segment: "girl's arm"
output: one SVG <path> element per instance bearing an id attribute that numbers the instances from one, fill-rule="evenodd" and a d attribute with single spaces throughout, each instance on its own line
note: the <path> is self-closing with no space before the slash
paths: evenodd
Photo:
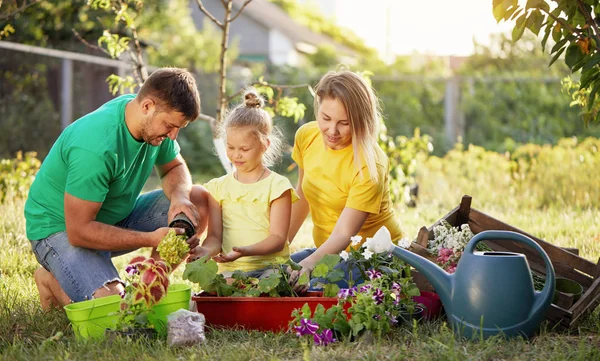
<path id="1" fill-rule="evenodd" d="M 225 255 L 220 255 L 214 258 L 219 262 L 231 262 L 243 256 L 269 255 L 280 251 L 284 248 L 290 223 L 290 216 L 292 208 L 291 195 L 291 191 L 287 190 L 278 198 L 271 202 L 270 217 L 270 233 L 268 237 L 261 241 L 248 246 L 238 247 L 233 247 L 231 252 Z"/>
<path id="2" fill-rule="evenodd" d="M 199 246 L 190 251 L 190 256 L 188 259 L 189 262 L 196 260 L 204 256 L 209 255 L 210 257 L 215 256 L 221 252 L 222 244 L 222 211 L 218 202 L 210 195 L 208 197 L 208 211 L 209 215 L 208 223 L 207 236 L 201 246 Z"/>
<path id="3" fill-rule="evenodd" d="M 304 196 L 302 189 L 302 184 L 304 173 L 302 168 L 298 167 L 298 182 L 296 188 L 296 192 L 299 198 L 297 201 L 292 204 L 291 218 L 288 236 L 290 244 L 294 238 L 308 215 L 310 209 L 307 201 Z"/>

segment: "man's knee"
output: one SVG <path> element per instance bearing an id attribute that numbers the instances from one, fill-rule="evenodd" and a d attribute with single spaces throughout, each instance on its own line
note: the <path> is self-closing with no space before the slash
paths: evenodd
<path id="1" fill-rule="evenodd" d="M 94 291 L 93 296 L 95 298 L 100 298 L 118 294 L 124 291 L 124 288 L 122 284 L 119 280 L 113 280 L 115 281 L 110 281 L 106 282 L 103 286 Z"/>

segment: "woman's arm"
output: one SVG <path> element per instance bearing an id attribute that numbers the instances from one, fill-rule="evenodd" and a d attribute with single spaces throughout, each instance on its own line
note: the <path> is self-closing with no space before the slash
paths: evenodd
<path id="1" fill-rule="evenodd" d="M 269 236 L 263 240 L 249 246 L 237 247 L 233 247 L 231 252 L 225 255 L 220 255 L 214 258 L 219 262 L 229 262 L 234 261 L 241 257 L 246 256 L 269 255 L 280 251 L 284 248 L 290 223 L 290 217 L 292 209 L 291 195 L 291 191 L 287 190 L 278 198 L 271 202 L 270 217 L 270 225 Z"/>
<path id="2" fill-rule="evenodd" d="M 291 218 L 288 236 L 289 238 L 289 242 L 291 243 L 300 228 L 307 217 L 310 210 L 309 205 L 304 196 L 302 189 L 302 184 L 304 173 L 302 168 L 298 167 L 298 182 L 296 188 L 296 192 L 299 198 L 297 201 L 292 204 Z"/>
<path id="3" fill-rule="evenodd" d="M 342 212 L 330 236 L 315 252 L 300 263 L 302 267 L 311 270 L 313 269 L 315 264 L 324 256 L 328 254 L 337 254 L 348 247 L 350 243 L 350 238 L 358 233 L 364 224 L 368 217 L 369 213 L 346 207 Z"/>
<path id="4" fill-rule="evenodd" d="M 291 271 L 289 280 L 290 284 L 296 284 L 301 274 L 308 273 L 309 276 L 318 261 L 327 254 L 337 254 L 348 247 L 350 243 L 350 238 L 358 233 L 368 217 L 369 213 L 346 207 L 343 210 L 329 238 L 312 254 L 299 263 L 302 269 L 298 271 Z M 308 285 L 297 285 L 293 288 L 298 292 L 302 292 L 308 290 Z"/>
<path id="5" fill-rule="evenodd" d="M 190 251 L 189 261 L 193 261 L 207 255 L 211 256 L 215 256 L 221 252 L 222 244 L 222 211 L 218 202 L 210 195 L 208 197 L 208 207 L 209 215 L 207 235 L 202 245 L 197 247 Z"/>

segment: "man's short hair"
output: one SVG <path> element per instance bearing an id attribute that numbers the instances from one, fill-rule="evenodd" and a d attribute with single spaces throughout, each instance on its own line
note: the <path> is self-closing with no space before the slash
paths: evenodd
<path id="1" fill-rule="evenodd" d="M 137 96 L 141 99 L 148 97 L 153 97 L 157 102 L 158 108 L 165 107 L 183 114 L 187 120 L 192 121 L 196 120 L 200 113 L 201 104 L 199 94 L 194 77 L 190 72 L 185 69 L 175 68 L 162 68 L 153 72 L 147 79 L 142 86 Z"/>

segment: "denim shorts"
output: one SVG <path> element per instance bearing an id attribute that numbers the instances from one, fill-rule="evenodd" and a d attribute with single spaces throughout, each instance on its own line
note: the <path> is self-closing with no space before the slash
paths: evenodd
<path id="1" fill-rule="evenodd" d="M 128 253 L 135 250 L 120 251 L 98 250 L 72 246 L 68 240 L 66 232 L 58 232 L 43 239 L 31 242 L 32 248 L 38 262 L 46 269 L 54 275 L 67 295 L 75 302 L 92 299 L 95 291 L 106 284 L 120 279 L 118 272 L 113 263 L 111 258 Z M 149 232 L 167 226 L 170 202 L 162 190 L 156 190 L 139 196 L 131 214 L 123 220 L 116 224 L 117 227 L 145 232 Z"/>

